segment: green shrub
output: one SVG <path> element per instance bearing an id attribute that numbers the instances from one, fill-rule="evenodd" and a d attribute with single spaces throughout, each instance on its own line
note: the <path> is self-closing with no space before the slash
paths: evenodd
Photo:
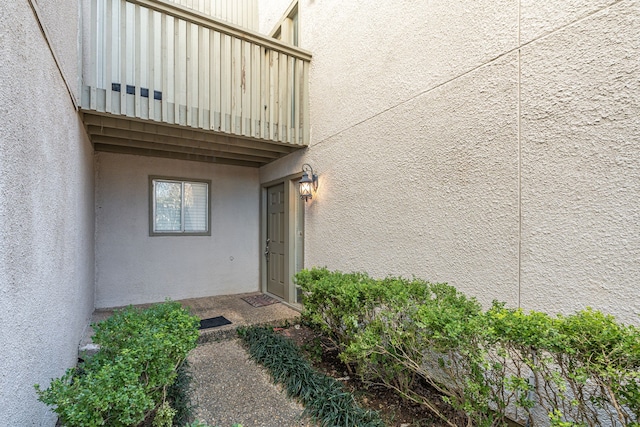
<path id="1" fill-rule="evenodd" d="M 378 311 L 376 317 L 355 335 L 340 357 L 346 362 L 355 364 L 361 378 L 365 381 L 384 384 L 410 400 L 426 406 L 442 419 L 448 421 L 446 416 L 430 400 L 430 396 L 421 394 L 423 388 L 416 387 L 418 379 L 423 380 L 440 392 L 453 407 L 467 414 L 475 426 L 493 422 L 496 415 L 489 410 L 490 388 L 485 385 L 484 371 L 485 353 L 479 342 L 482 333 L 481 308 L 474 299 L 469 299 L 449 286 L 441 284 L 428 285 L 431 298 L 409 299 L 402 303 L 387 303 L 385 308 Z"/>
<path id="2" fill-rule="evenodd" d="M 53 380 L 46 391 L 36 386 L 40 400 L 49 405 L 54 405 L 63 425 L 71 427 L 113 426 L 118 427 L 138 425 L 157 410 L 157 417 L 153 426 L 170 426 L 175 411 L 165 404 L 168 387 L 176 380 L 176 371 L 190 350 L 195 347 L 198 336 L 199 319 L 191 315 L 176 302 L 166 302 L 141 311 L 131 307 L 117 312 L 108 319 L 93 326 L 95 333 L 93 341 L 100 345 L 100 351 L 89 360 L 66 372 L 64 376 Z"/>
<path id="3" fill-rule="evenodd" d="M 410 281 L 399 278 L 390 278 L 383 280 L 375 280 L 363 273 L 344 274 L 340 272 L 331 272 L 325 268 L 316 268 L 311 270 L 303 270 L 295 276 L 296 283 L 300 286 L 303 291 L 304 314 L 307 321 L 317 326 L 335 340 L 338 345 L 343 346 L 375 316 L 375 311 L 387 305 L 405 303 L 410 300 L 419 302 L 429 297 L 429 284 L 418 280 Z"/>
<path id="4" fill-rule="evenodd" d="M 444 399 L 467 417 L 467 423 L 482 426 L 505 425 L 507 416 L 519 415 L 519 419 L 535 426 L 534 410 L 541 408 L 550 416 L 544 423 L 561 426 L 639 425 L 640 411 L 640 329 L 617 323 L 613 317 L 588 309 L 569 316 L 552 317 L 543 313 L 509 309 L 497 302 L 485 313 L 473 298 L 468 298 L 448 285 L 392 278 L 375 280 L 362 273 L 343 274 L 322 269 L 299 272 L 296 279 L 304 291 L 304 316 L 333 336 L 341 350 L 341 359 L 354 365 L 363 380 L 383 384 L 409 399 L 426 406 L 453 426 L 417 385 L 418 380 L 425 381 L 441 393 Z"/>
<path id="5" fill-rule="evenodd" d="M 528 406 L 539 405 L 546 410 L 553 425 L 637 425 L 640 413 L 640 329 L 617 323 L 613 317 L 591 309 L 587 309 L 568 316 L 551 317 L 543 313 L 535 312 L 526 313 L 518 309 L 507 309 L 501 304 L 494 304 L 493 308 L 486 313 L 488 330 L 491 334 L 491 345 L 511 355 L 510 364 L 523 372 L 529 372 L 534 378 L 535 389 Z"/>
<path id="6" fill-rule="evenodd" d="M 298 399 L 305 405 L 305 413 L 324 427 L 342 426 L 347 427 L 382 427 L 383 424 L 377 413 L 365 410 L 358 406 L 353 397 L 337 380 L 322 374 L 315 370 L 303 356 L 298 348 L 291 340 L 274 333 L 272 328 L 262 327 L 252 327 L 245 329 L 240 329 L 239 334 L 248 346 L 249 353 L 253 359 L 262 364 L 269 370 L 275 382 L 283 385 L 288 395 Z"/>

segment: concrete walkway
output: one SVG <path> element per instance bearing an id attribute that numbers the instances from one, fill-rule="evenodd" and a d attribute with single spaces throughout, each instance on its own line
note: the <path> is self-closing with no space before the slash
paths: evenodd
<path id="1" fill-rule="evenodd" d="M 197 407 L 195 411 L 196 419 L 216 427 L 230 427 L 236 422 L 245 427 L 291 427 L 310 426 L 307 420 L 300 419 L 304 408 L 295 402 L 288 399 L 281 387 L 274 385 L 268 372 L 261 366 L 253 362 L 237 337 L 236 330 L 239 326 L 262 324 L 282 325 L 286 322 L 295 322 L 299 317 L 299 312 L 280 302 L 262 307 L 253 307 L 241 298 L 261 293 L 244 294 L 191 299 L 179 301 L 184 307 L 189 307 L 192 313 L 203 319 L 220 316 L 227 318 L 232 324 L 200 331 L 198 346 L 188 356 L 192 378 L 192 401 Z M 95 311 L 91 322 L 97 322 L 106 318 L 113 313 L 113 309 Z M 89 332 L 83 340 L 81 347 L 91 343 L 92 332 L 89 327 Z M 145 309 L 150 304 L 138 306 Z"/>
<path id="2" fill-rule="evenodd" d="M 268 372 L 261 366 L 252 361 L 237 337 L 216 342 L 210 342 L 200 345 L 190 353 L 188 358 L 193 379 L 192 384 L 192 403 L 196 404 L 195 416 L 197 420 L 203 421 L 212 426 L 231 427 L 235 422 L 245 427 L 286 427 L 309 426 L 308 420 L 302 418 L 303 407 L 288 398 L 280 386 L 274 385 Z"/>
<path id="3" fill-rule="evenodd" d="M 191 352 L 188 358 L 193 379 L 192 386 L 192 401 L 196 405 L 195 418 L 212 426 L 230 427 L 237 422 L 244 427 L 287 427 L 308 426 L 307 421 L 300 419 L 304 408 L 295 402 L 288 399 L 281 387 L 274 385 L 268 372 L 261 366 L 252 361 L 236 335 L 236 327 L 260 324 L 269 324 L 280 325 L 288 321 L 295 321 L 299 316 L 298 312 L 281 303 L 260 307 L 253 307 L 241 299 L 244 295 L 236 295 L 180 301 L 187 306 L 196 314 L 202 318 L 223 316 L 230 320 L 233 324 L 201 331 L 198 347 Z"/>

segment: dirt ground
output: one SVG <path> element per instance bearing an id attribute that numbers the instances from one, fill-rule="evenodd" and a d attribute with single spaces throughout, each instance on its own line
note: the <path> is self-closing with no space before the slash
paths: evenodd
<path id="1" fill-rule="evenodd" d="M 349 369 L 338 357 L 338 351 L 330 340 L 324 337 L 318 332 L 304 325 L 294 325 L 287 328 L 276 328 L 278 332 L 294 341 L 303 351 L 312 364 L 320 371 L 342 382 L 348 391 L 353 393 L 360 406 L 379 412 L 386 425 L 390 427 L 399 427 L 450 426 L 425 407 L 400 398 L 396 393 L 382 386 L 372 385 L 365 385 L 352 374 Z M 434 390 L 425 388 L 422 392 L 432 397 L 431 401 L 444 413 L 449 414 L 451 420 L 456 418 L 455 411 L 442 400 L 442 396 Z M 460 420 L 454 424 L 465 425 Z"/>

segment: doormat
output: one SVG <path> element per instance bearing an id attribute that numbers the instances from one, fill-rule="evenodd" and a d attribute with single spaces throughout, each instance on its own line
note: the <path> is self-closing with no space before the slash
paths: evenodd
<path id="1" fill-rule="evenodd" d="M 256 295 L 240 298 L 242 299 L 254 307 L 261 307 L 271 305 L 279 302 L 279 301 L 267 295 L 263 294 L 258 294 L 260 295 Z"/>
<path id="2" fill-rule="evenodd" d="M 211 318 L 203 319 L 200 321 L 200 325 L 199 329 L 205 329 L 217 327 L 225 325 L 231 324 L 232 322 L 222 316 L 218 316 Z"/>

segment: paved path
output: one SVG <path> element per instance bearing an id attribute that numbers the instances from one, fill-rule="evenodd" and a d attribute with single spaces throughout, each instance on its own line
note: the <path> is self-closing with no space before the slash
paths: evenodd
<path id="1" fill-rule="evenodd" d="M 188 358 L 193 379 L 192 384 L 192 402 L 198 406 L 195 411 L 195 418 L 212 426 L 230 427 L 235 423 L 240 423 L 244 427 L 292 427 L 309 426 L 308 420 L 300 418 L 303 411 L 302 406 L 288 399 L 281 387 L 273 384 L 270 376 L 264 368 L 252 361 L 238 338 L 234 338 L 215 342 L 210 342 L 200 345 L 190 353 Z"/>

